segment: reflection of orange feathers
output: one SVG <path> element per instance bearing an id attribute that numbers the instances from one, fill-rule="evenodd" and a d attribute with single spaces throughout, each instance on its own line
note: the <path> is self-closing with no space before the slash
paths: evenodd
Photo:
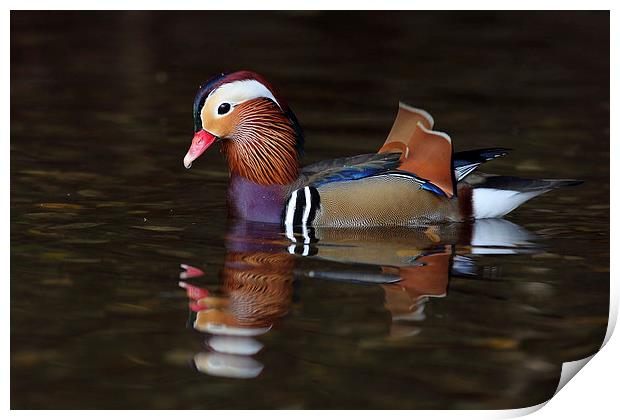
<path id="1" fill-rule="evenodd" d="M 400 103 L 398 114 L 386 141 L 378 153 L 401 152 L 401 164 L 398 169 L 410 172 L 429 181 L 440 188 L 450 197 L 455 196 L 455 191 L 452 170 L 452 144 L 450 138 L 447 134 L 432 130 L 434 123 L 432 116 L 425 111 Z"/>
<path id="2" fill-rule="evenodd" d="M 427 296 L 439 297 L 446 295 L 451 265 L 451 249 L 446 245 L 444 252 L 440 253 L 427 255 L 416 259 L 417 263 L 424 263 L 420 266 L 390 267 L 382 267 L 383 271 L 400 275 L 402 280 L 395 284 L 381 285 L 385 292 L 386 301 L 385 306 L 395 318 L 413 313 L 417 310 L 421 298 Z"/>
<path id="3" fill-rule="evenodd" d="M 227 309 L 237 324 L 244 326 L 259 327 L 269 326 L 289 312 L 293 290 L 293 278 L 294 256 L 290 254 L 278 254 L 266 252 L 256 252 L 242 253 L 228 252 L 226 263 L 223 273 L 224 283 L 224 290 L 230 298 L 229 305 Z"/>
<path id="4" fill-rule="evenodd" d="M 451 250 L 446 246 L 444 252 L 424 256 L 416 259 L 416 262 L 425 264 L 421 266 L 409 266 L 400 268 L 400 274 L 403 280 L 397 284 L 407 291 L 410 296 L 442 296 L 446 294 L 447 286 L 449 278 L 451 262 Z"/>

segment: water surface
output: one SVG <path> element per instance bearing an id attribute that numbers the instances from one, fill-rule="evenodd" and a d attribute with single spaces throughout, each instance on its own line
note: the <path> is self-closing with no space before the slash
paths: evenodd
<path id="1" fill-rule="evenodd" d="M 11 16 L 11 406 L 19 408 L 519 408 L 548 400 L 557 386 L 562 362 L 589 356 L 599 348 L 606 330 L 609 296 L 609 13 L 212 13 L 44 13 L 14 12 Z M 191 104 L 197 85 L 218 71 L 250 68 L 267 76 L 295 111 L 307 134 L 305 162 L 374 151 L 384 142 L 400 99 L 432 112 L 438 129 L 451 134 L 456 150 L 493 146 L 514 148 L 508 157 L 486 164 L 487 171 L 528 177 L 585 179 L 583 186 L 542 196 L 497 223 L 388 230 L 316 230 L 309 244 L 294 244 L 273 226 L 226 221 L 227 169 L 217 150 L 209 151 L 187 172 L 180 163 L 192 136 Z M 202 270 L 182 276 L 181 263 Z"/>

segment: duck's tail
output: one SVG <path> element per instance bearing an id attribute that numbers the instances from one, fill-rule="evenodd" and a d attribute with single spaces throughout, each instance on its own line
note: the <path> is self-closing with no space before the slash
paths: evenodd
<path id="1" fill-rule="evenodd" d="M 447 197 L 457 196 L 462 216 L 467 219 L 497 218 L 502 217 L 532 198 L 559 187 L 579 185 L 584 181 L 577 180 L 535 180 L 506 176 L 490 175 L 474 172 L 482 163 L 505 155 L 509 149 L 502 148 L 482 149 L 453 153 L 451 139 L 447 134 L 433 130 L 434 120 L 428 112 L 400 103 L 397 116 L 387 139 L 378 153 L 400 152 L 399 170 L 409 172 L 428 181 L 443 191 Z"/>
<path id="2" fill-rule="evenodd" d="M 459 184 L 459 200 L 464 217 L 479 219 L 503 217 L 527 201 L 535 197 L 557 188 L 575 186 L 584 182 L 580 180 L 566 179 L 526 179 L 508 176 L 474 174 L 467 178 L 467 182 Z"/>

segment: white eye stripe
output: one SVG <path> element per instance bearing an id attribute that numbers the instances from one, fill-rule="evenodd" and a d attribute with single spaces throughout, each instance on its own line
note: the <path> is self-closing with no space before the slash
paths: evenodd
<path id="1" fill-rule="evenodd" d="M 271 91 L 264 85 L 256 80 L 249 79 L 230 82 L 222 85 L 210 93 L 205 101 L 201 114 L 205 111 L 205 107 L 212 107 L 212 114 L 216 117 L 220 117 L 228 114 L 218 114 L 218 107 L 223 103 L 231 103 L 231 109 L 244 102 L 254 99 L 263 97 L 271 99 L 275 103 L 281 108 L 279 103 Z"/>
<path id="2" fill-rule="evenodd" d="M 266 86 L 256 80 L 250 80 L 240 80 L 224 84 L 210 93 L 207 99 L 212 96 L 222 94 L 224 97 L 231 98 L 231 101 L 238 104 L 245 101 L 261 97 L 265 97 L 270 99 L 280 106 L 273 94 Z"/>

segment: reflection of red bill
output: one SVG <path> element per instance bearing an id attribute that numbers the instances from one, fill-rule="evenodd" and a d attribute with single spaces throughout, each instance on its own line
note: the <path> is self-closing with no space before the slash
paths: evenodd
<path id="1" fill-rule="evenodd" d="M 189 306 L 190 310 L 194 312 L 198 312 L 209 308 L 205 303 L 200 303 L 199 301 L 204 298 L 209 296 L 208 290 L 180 281 L 179 284 L 180 287 L 186 290 L 187 296 L 190 300 L 189 301 Z"/>
<path id="2" fill-rule="evenodd" d="M 179 282 L 179 286 L 184 289 L 186 290 L 188 298 L 192 300 L 198 300 L 208 296 L 209 294 L 208 290 L 200 288 L 196 286 L 183 282 Z"/>
<path id="3" fill-rule="evenodd" d="M 190 300 L 189 305 L 189 309 L 193 312 L 200 312 L 200 311 L 208 309 L 208 306 L 204 304 L 202 304 L 198 301 L 194 300 Z"/>
<path id="4" fill-rule="evenodd" d="M 179 278 L 183 280 L 186 279 L 198 277 L 205 275 L 203 271 L 195 267 L 186 264 L 182 264 L 181 263 L 180 268 L 186 271 L 180 273 Z"/>

